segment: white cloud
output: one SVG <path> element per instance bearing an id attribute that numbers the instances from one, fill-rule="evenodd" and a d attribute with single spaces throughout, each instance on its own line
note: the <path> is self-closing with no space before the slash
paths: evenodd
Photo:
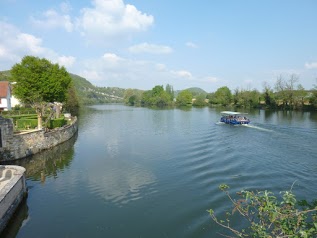
<path id="1" fill-rule="evenodd" d="M 105 53 L 102 58 L 109 63 L 116 63 L 123 59 L 115 54 L 111 53 Z"/>
<path id="2" fill-rule="evenodd" d="M 58 56 L 57 63 L 60 65 L 62 65 L 66 67 L 66 68 L 69 67 L 70 67 L 75 63 L 76 59 L 75 57 L 71 56 L 60 56 L 59 58 Z"/>
<path id="3" fill-rule="evenodd" d="M 42 42 L 42 39 L 29 34 L 24 33 L 20 33 L 16 35 L 16 39 L 14 39 L 16 43 L 16 47 L 23 49 L 23 48 L 29 51 L 31 55 L 32 54 L 37 55 L 42 54 L 46 50 L 41 46 Z"/>
<path id="4" fill-rule="evenodd" d="M 191 42 L 187 42 L 186 45 L 187 47 L 194 48 L 198 48 L 198 45 L 194 44 L 196 43 Z"/>
<path id="5" fill-rule="evenodd" d="M 155 68 L 159 71 L 166 71 L 167 69 L 166 65 L 159 63 L 155 65 L 157 66 Z"/>
<path id="6" fill-rule="evenodd" d="M 50 49 L 43 46 L 42 39 L 37 37 L 33 35 L 22 32 L 14 26 L 5 22 L 0 22 L 0 58 L 1 66 L 5 69 L 11 68 L 13 64 L 17 63 L 26 55 L 31 55 L 39 57 L 45 57 L 53 62 L 58 63 L 65 66 L 65 67 L 69 67 L 75 62 L 75 58 L 70 56 L 61 56 L 57 53 Z"/>
<path id="7" fill-rule="evenodd" d="M 80 76 L 85 78 L 89 80 L 98 81 L 102 79 L 101 74 L 94 70 L 83 70 L 80 72 Z"/>
<path id="8" fill-rule="evenodd" d="M 143 43 L 136 45 L 130 47 L 129 50 L 132 53 L 142 53 L 159 54 L 168 54 L 172 52 L 173 51 L 171 47 L 168 46 L 151 44 L 144 42 L 146 43 Z"/>
<path id="9" fill-rule="evenodd" d="M 317 69 L 317 62 L 313 62 L 309 63 L 305 63 L 305 68 L 310 69 Z"/>
<path id="10" fill-rule="evenodd" d="M 52 10 L 48 10 L 43 13 L 42 14 L 41 18 L 37 19 L 35 17 L 31 17 L 31 21 L 34 26 L 44 29 L 64 28 L 67 32 L 72 32 L 74 28 L 74 24 L 73 24 L 70 16 L 68 15 L 64 15 L 60 14 L 54 10 L 50 9 Z M 66 6 L 62 6 L 63 10 L 61 11 L 67 11 Z"/>
<path id="11" fill-rule="evenodd" d="M 93 8 L 83 8 L 81 11 L 81 15 L 78 19 L 77 23 L 82 35 L 92 40 L 97 40 L 99 39 L 92 39 L 92 37 L 102 38 L 126 35 L 129 35 L 134 32 L 138 32 L 147 30 L 153 23 L 154 20 L 153 16 L 143 13 L 136 9 L 136 7 L 132 5 L 126 4 L 121 0 L 93 0 Z"/>
<path id="12" fill-rule="evenodd" d="M 184 78 L 192 78 L 192 74 L 188 71 L 184 70 L 179 70 L 181 71 L 172 71 L 172 74 L 173 72 L 176 76 Z"/>

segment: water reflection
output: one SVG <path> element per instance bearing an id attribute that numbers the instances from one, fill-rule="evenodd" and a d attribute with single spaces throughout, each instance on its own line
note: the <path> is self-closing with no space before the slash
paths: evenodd
<path id="1" fill-rule="evenodd" d="M 27 222 L 29 214 L 28 213 L 28 208 L 27 204 L 26 199 L 24 199 L 19 206 L 17 210 L 11 220 L 8 224 L 2 234 L 1 232 L 1 237 L 6 238 L 16 237 L 21 227 Z"/>
<path id="2" fill-rule="evenodd" d="M 51 149 L 43 151 L 28 158 L 19 160 L 12 163 L 26 168 L 26 175 L 27 179 L 40 181 L 45 184 L 46 177 L 49 176 L 57 177 L 58 171 L 62 170 L 70 166 L 72 160 L 74 155 L 74 150 L 73 146 L 77 138 L 77 132 L 74 137 L 67 141 Z"/>
<path id="3" fill-rule="evenodd" d="M 143 166 L 137 163 L 133 162 L 129 163 L 128 161 L 108 160 L 106 166 L 97 166 L 93 168 L 93 173 L 88 173 L 87 178 L 88 186 L 93 194 L 97 194 L 107 201 L 119 206 L 139 199 L 148 194 L 156 192 L 152 189 L 151 185 L 154 185 L 156 178 L 154 174 Z"/>

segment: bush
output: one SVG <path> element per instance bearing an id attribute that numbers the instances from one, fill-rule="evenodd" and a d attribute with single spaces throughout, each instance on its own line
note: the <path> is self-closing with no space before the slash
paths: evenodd
<path id="1" fill-rule="evenodd" d="M 17 128 L 20 129 L 28 129 L 32 128 L 32 129 L 36 128 L 38 124 L 38 120 L 36 119 L 30 119 L 20 118 L 22 119 L 18 119 L 16 120 Z"/>
<path id="2" fill-rule="evenodd" d="M 208 210 L 211 217 L 217 224 L 225 228 L 235 235 L 234 237 L 261 237 L 265 238 L 280 237 L 305 238 L 312 237 L 316 237 L 317 233 L 317 201 L 315 200 L 310 204 L 305 200 L 297 202 L 295 195 L 290 191 L 281 192 L 282 196 L 282 200 L 279 202 L 272 192 L 266 191 L 253 192 L 251 191 L 242 191 L 237 194 L 241 199 L 236 200 L 231 197 L 228 191 L 229 186 L 225 185 L 220 185 L 219 187 L 227 196 L 234 206 L 233 211 L 226 213 L 226 221 L 218 220 L 213 210 L 212 209 Z M 230 218 L 235 212 L 241 215 L 243 220 L 247 222 L 245 229 L 238 230 L 232 227 L 230 223 Z M 222 235 L 226 237 L 231 237 L 233 236 Z"/>
<path id="3" fill-rule="evenodd" d="M 57 127 L 62 127 L 67 124 L 67 122 L 64 118 L 61 118 L 57 119 L 53 119 L 49 121 L 49 123 L 48 128 L 50 129 L 59 128 Z"/>

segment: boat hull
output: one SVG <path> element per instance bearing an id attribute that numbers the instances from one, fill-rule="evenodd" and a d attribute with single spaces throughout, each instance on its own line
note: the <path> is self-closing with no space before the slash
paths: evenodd
<path id="1" fill-rule="evenodd" d="M 220 121 L 226 124 L 236 125 L 240 125 L 249 124 L 250 122 L 250 120 L 243 120 L 239 121 L 234 119 L 221 119 Z"/>

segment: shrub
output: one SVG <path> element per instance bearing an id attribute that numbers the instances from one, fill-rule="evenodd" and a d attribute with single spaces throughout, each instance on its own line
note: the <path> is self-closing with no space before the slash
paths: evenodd
<path id="1" fill-rule="evenodd" d="M 30 119 L 20 118 L 22 119 L 18 119 L 16 120 L 17 128 L 20 129 L 25 129 L 36 128 L 38 124 L 38 120 L 36 119 Z"/>
<path id="2" fill-rule="evenodd" d="M 267 238 L 278 237 L 306 238 L 311 237 L 316 237 L 317 233 L 317 204 L 316 200 L 310 204 L 305 200 L 297 202 L 296 197 L 291 190 L 289 191 L 281 192 L 282 196 L 281 202 L 276 198 L 272 192 L 266 191 L 260 191 L 256 192 L 250 191 L 242 191 L 237 194 L 241 199 L 236 200 L 231 197 L 228 191 L 229 187 L 228 185 L 220 185 L 219 187 L 227 196 L 234 206 L 233 211 L 231 212 L 226 212 L 226 221 L 218 220 L 213 210 L 212 209 L 208 210 L 211 217 L 217 224 L 225 228 L 235 235 L 234 237 L 263 237 Z M 232 227 L 230 221 L 230 217 L 236 212 L 241 215 L 243 220 L 247 222 L 246 227 L 240 230 L 238 230 Z M 226 237 L 231 237 L 233 236 L 222 235 Z"/>
<path id="3" fill-rule="evenodd" d="M 49 121 L 49 122 L 48 128 L 50 129 L 52 129 L 56 128 L 61 127 L 67 124 L 67 122 L 64 118 L 61 118 L 57 119 L 53 119 Z"/>

